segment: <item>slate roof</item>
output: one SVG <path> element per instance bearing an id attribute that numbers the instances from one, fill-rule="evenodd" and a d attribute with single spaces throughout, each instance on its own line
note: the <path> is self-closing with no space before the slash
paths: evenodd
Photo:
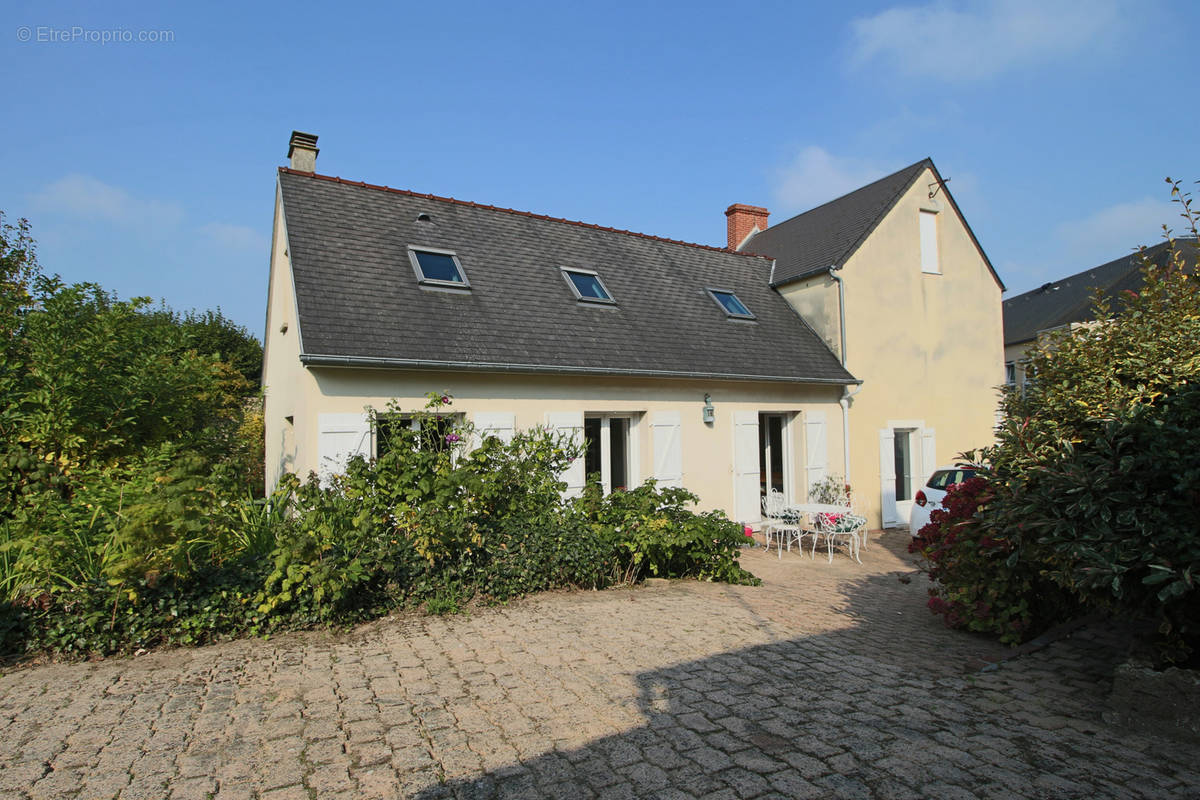
<path id="1" fill-rule="evenodd" d="M 874 230 L 900 198 L 928 167 L 941 182 L 941 177 L 931 159 L 927 158 L 834 200 L 795 216 L 754 235 L 743 245 L 742 250 L 775 258 L 777 263 L 772 284 L 778 286 L 822 272 L 833 266 L 842 267 Z M 964 222 L 968 232 L 996 281 L 1003 289 L 1003 284 L 943 182 L 942 194 Z"/>
<path id="2" fill-rule="evenodd" d="M 1092 293 L 1097 289 L 1116 306 L 1122 291 L 1137 290 L 1143 283 L 1141 254 L 1135 252 L 1060 280 L 1045 284 L 1039 288 L 1005 300 L 1003 304 L 1004 336 L 1006 346 L 1034 340 L 1040 332 L 1072 323 L 1094 320 Z M 1145 249 L 1145 254 L 1155 266 L 1165 266 L 1168 256 L 1167 243 L 1163 242 Z M 1192 246 L 1190 256 L 1185 248 L 1185 261 L 1193 271 L 1196 264 L 1196 250 Z"/>
<path id="3" fill-rule="evenodd" d="M 299 318 L 303 362 L 312 365 L 405 366 L 773 380 L 843 384 L 855 382 L 828 347 L 768 284 L 770 262 L 763 258 L 622 231 L 279 168 L 279 177 Z M 422 289 L 406 254 L 409 245 L 454 250 L 472 287 L 469 292 Z M 596 269 L 618 304 L 607 307 L 578 302 L 560 273 L 561 266 Z M 704 289 L 732 289 L 757 317 L 756 321 L 730 321 Z"/>

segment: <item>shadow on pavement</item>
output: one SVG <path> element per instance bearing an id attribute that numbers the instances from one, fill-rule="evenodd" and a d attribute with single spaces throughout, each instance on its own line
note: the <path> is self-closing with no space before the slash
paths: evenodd
<path id="1" fill-rule="evenodd" d="M 963 667 L 983 643 L 970 635 L 948 637 L 934 625 L 896 624 L 899 615 L 911 612 L 912 591 L 899 583 L 901 573 L 925 581 L 924 575 L 896 572 L 854 580 L 843 586 L 847 609 L 854 610 L 848 628 L 733 651 L 636 675 L 637 700 L 645 724 L 574 748 L 548 752 L 478 776 L 426 787 L 417 798 L 755 798 L 1157 797 L 1186 796 L 1186 783 L 1150 784 L 1134 776 L 1148 772 L 1164 776 L 1189 768 L 1191 755 L 1159 740 L 1132 737 L 1105 727 L 1099 717 L 1117 653 L 1089 651 L 1094 669 L 1073 671 L 1070 661 L 1039 654 L 986 675 L 964 674 Z M 885 536 L 882 547 L 907 546 L 899 537 Z"/>

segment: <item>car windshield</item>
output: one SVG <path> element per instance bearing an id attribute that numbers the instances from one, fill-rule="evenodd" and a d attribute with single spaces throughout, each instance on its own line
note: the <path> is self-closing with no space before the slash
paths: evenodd
<path id="1" fill-rule="evenodd" d="M 958 469 L 939 470 L 934 472 L 927 483 L 928 488 L 944 490 L 950 485 L 960 483 L 975 476 L 975 470 L 958 468 Z"/>

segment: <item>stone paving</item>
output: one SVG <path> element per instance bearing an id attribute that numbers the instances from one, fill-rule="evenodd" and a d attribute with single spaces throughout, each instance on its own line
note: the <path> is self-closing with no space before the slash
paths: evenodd
<path id="1" fill-rule="evenodd" d="M 390 617 L 340 636 L 304 634 L 97 662 L 20 668 L 0 677 L 0 796 L 44 798 L 566 798 L 1103 798 L 1200 796 L 1200 767 L 1189 745 L 1110 728 L 1100 720 L 1120 646 L 1104 631 L 1088 630 L 982 673 L 976 659 L 994 654 L 993 644 L 946 628 L 924 608 L 926 582 L 907 562 L 904 533 L 888 533 L 864 553 L 864 562 L 749 552 L 743 563 L 765 580 L 762 587 L 735 587 L 682 581 L 599 592 L 554 593 L 460 617 Z"/>

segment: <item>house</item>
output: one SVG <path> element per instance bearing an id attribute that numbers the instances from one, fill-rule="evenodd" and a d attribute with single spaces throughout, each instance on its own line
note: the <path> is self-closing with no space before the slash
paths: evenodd
<path id="1" fill-rule="evenodd" d="M 1122 292 L 1141 288 L 1143 281 L 1143 257 L 1150 264 L 1160 268 L 1167 265 L 1170 255 L 1168 242 L 1161 242 L 1142 251 L 1128 254 L 1114 260 L 1005 300 L 1003 304 L 1006 384 L 1018 386 L 1027 382 L 1025 354 L 1044 334 L 1096 321 L 1093 294 L 1096 290 L 1117 309 Z M 1195 269 L 1196 248 L 1186 248 L 1185 259 L 1189 268 Z"/>
<path id="2" fill-rule="evenodd" d="M 586 474 L 599 473 L 605 489 L 636 485 L 649 478 L 698 493 L 703 507 L 724 509 L 734 520 L 757 521 L 764 485 L 800 501 L 813 481 L 844 468 L 839 397 L 857 382 L 827 345 L 770 285 L 770 258 L 315 174 L 316 136 L 293 134 L 288 166 L 278 172 L 264 355 L 267 485 L 274 485 L 282 473 L 338 472 L 354 454 L 372 456 L 379 445 L 366 408 L 384 409 L 393 399 L 403 411 L 421 409 L 430 390 L 453 395 L 453 412 L 503 439 L 520 429 L 543 425 L 597 443 L 563 475 L 571 494 L 582 490 Z"/>
<path id="3" fill-rule="evenodd" d="M 769 228 L 765 210 L 734 206 L 729 209 L 729 247 L 774 258 L 770 284 L 822 337 L 862 386 L 849 389 L 841 404 L 846 408 L 846 475 L 874 526 L 906 524 L 914 495 L 937 465 L 953 462 L 958 453 L 991 443 L 1003 363 L 1001 296 L 1004 286 L 931 160 L 926 159 L 834 200 Z"/>
<path id="4" fill-rule="evenodd" d="M 726 212 L 728 248 L 718 248 L 317 174 L 316 136 L 294 132 L 277 184 L 264 360 L 268 487 L 283 473 L 336 472 L 355 454 L 374 455 L 379 445 L 367 409 L 420 410 L 430 390 L 453 395 L 453 412 L 501 438 L 539 424 L 588 440 L 587 454 L 563 475 L 569 493 L 579 493 L 588 474 L 598 473 L 606 491 L 647 480 L 689 488 L 709 507 L 751 524 L 760 520 L 760 495 L 769 487 L 802 502 L 813 483 L 829 475 L 850 475 L 876 526 L 899 523 L 910 497 L 936 463 L 989 440 L 1001 368 L 1000 283 L 930 162 L 921 163 L 777 226 L 768 228 L 766 209 L 735 204 Z"/>

